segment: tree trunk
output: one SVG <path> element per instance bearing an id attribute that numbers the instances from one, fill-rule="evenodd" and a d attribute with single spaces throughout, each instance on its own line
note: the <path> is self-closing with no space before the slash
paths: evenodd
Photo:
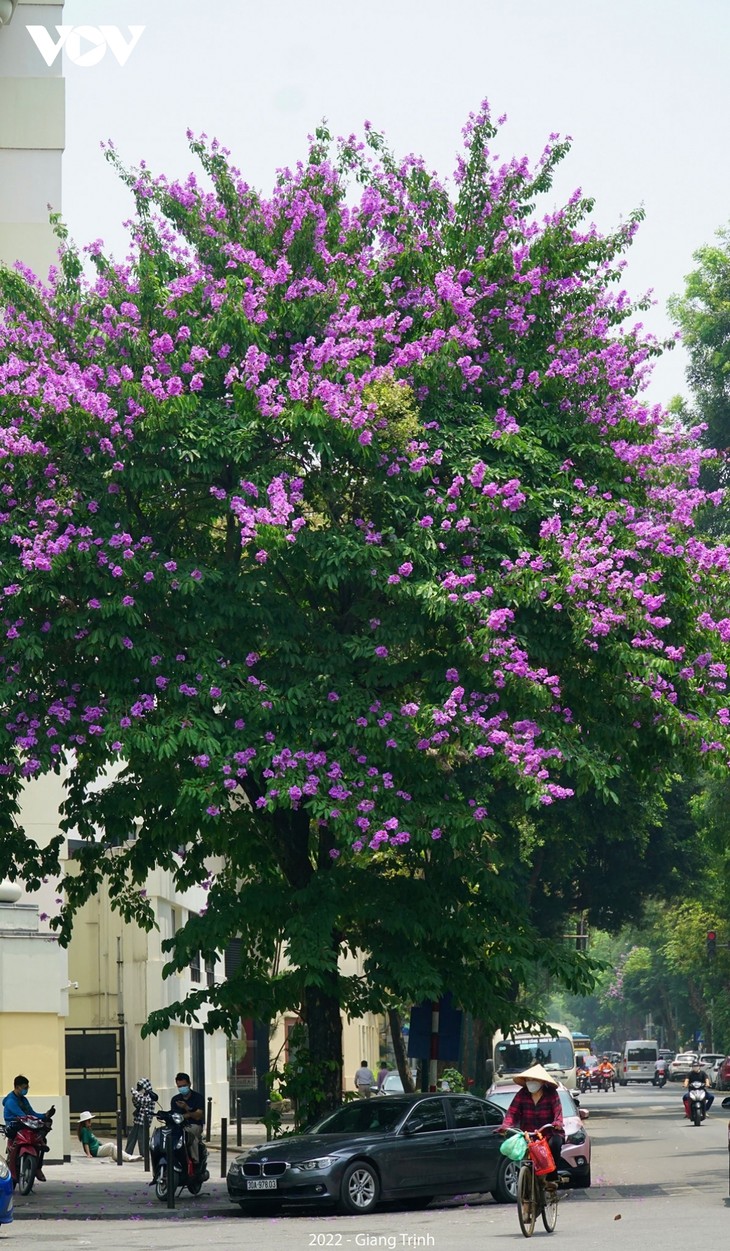
<path id="1" fill-rule="evenodd" d="M 415 1089 L 411 1076 L 402 1029 L 400 1015 L 396 1009 L 388 1009 L 388 1016 L 392 1042 L 398 1071 L 405 1091 L 413 1094 Z"/>
<path id="2" fill-rule="evenodd" d="M 487 1028 L 486 1023 L 481 1019 L 475 1019 L 474 1028 L 476 1048 L 474 1082 L 476 1093 L 482 1095 L 489 1087 L 493 1079 L 493 1065 L 490 1045 L 493 1031 Z"/>
<path id="3" fill-rule="evenodd" d="M 337 963 L 341 939 L 334 929 L 330 935 L 330 949 L 326 954 L 329 958 L 313 972 L 314 981 L 304 986 L 301 1016 L 307 1030 L 307 1059 L 306 1095 L 298 1100 L 297 1117 L 299 1124 L 310 1124 L 338 1106 L 342 1100 L 342 1075 L 343 1051 Z M 273 826 L 280 868 L 289 885 L 304 898 L 315 876 L 332 871 L 331 837 L 326 830 L 320 831 L 316 846 L 316 866 L 312 858 L 310 820 L 307 812 L 296 811 L 288 813 L 277 813 Z"/>
<path id="4" fill-rule="evenodd" d="M 316 1119 L 337 1107 L 342 1101 L 342 1026 L 339 1001 L 336 991 L 336 974 L 333 989 L 329 994 L 326 988 L 310 985 L 305 988 L 303 1015 L 307 1028 L 309 1060 L 311 1065 L 312 1085 L 311 1096 L 307 1101 L 308 1119 Z"/>

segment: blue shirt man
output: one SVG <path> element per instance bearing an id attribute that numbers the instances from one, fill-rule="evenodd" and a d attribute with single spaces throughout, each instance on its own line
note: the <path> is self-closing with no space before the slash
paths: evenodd
<path id="1" fill-rule="evenodd" d="M 6 1125 L 21 1117 L 30 1115 L 42 1118 L 45 1114 L 36 1112 L 32 1107 L 27 1097 L 29 1086 L 29 1079 L 21 1074 L 14 1078 L 14 1089 L 3 1098 L 4 1119 Z"/>
<path id="2" fill-rule="evenodd" d="M 47 1113 L 36 1112 L 32 1107 L 27 1097 L 29 1086 L 29 1079 L 23 1075 L 17 1075 L 14 1080 L 14 1089 L 3 1098 L 4 1119 L 8 1132 L 9 1144 L 7 1158 L 7 1162 L 14 1180 L 17 1181 L 16 1164 L 16 1136 L 19 1118 L 27 1116 L 34 1116 L 42 1120 L 51 1119 L 55 1113 L 55 1107 L 50 1108 Z M 46 1181 L 42 1168 L 43 1152 L 41 1151 L 36 1177 L 40 1181 Z"/>

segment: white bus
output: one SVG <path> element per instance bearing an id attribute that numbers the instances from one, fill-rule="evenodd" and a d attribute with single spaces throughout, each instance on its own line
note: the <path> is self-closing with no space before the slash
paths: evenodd
<path id="1" fill-rule="evenodd" d="M 510 1083 L 515 1075 L 536 1064 L 540 1064 L 558 1080 L 572 1089 L 576 1084 L 575 1053 L 571 1031 L 565 1025 L 546 1021 L 548 1031 L 530 1027 L 517 1028 L 505 1035 L 497 1031 L 493 1038 L 492 1047 L 495 1083 Z"/>

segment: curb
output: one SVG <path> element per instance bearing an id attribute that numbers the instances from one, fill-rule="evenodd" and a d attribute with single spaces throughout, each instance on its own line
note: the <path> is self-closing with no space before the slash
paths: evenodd
<path id="1" fill-rule="evenodd" d="M 140 1222 L 164 1219 L 182 1221 L 206 1219 L 217 1219 L 242 1216 L 240 1212 L 233 1210 L 233 1203 L 230 1209 L 201 1209 L 177 1208 L 171 1211 L 161 1204 L 158 1211 L 133 1212 L 71 1213 L 67 1211 L 41 1212 L 27 1209 L 21 1213 L 14 1212 L 14 1223 L 33 1222 L 53 1222 L 74 1223 L 114 1221 L 129 1221 Z"/>

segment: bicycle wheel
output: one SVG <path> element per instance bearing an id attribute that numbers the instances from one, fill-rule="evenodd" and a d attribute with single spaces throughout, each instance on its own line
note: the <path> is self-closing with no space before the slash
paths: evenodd
<path id="1" fill-rule="evenodd" d="M 541 1178 L 538 1183 L 541 1203 L 540 1202 L 542 1220 L 546 1232 L 551 1233 L 554 1231 L 557 1223 L 558 1209 L 558 1194 L 557 1185 L 553 1190 L 547 1187 Z"/>
<path id="2" fill-rule="evenodd" d="M 518 1179 L 517 1198 L 518 1219 L 522 1234 L 526 1237 L 533 1236 L 537 1215 L 537 1200 L 534 1171 L 530 1163 L 526 1163 L 521 1167 Z"/>

